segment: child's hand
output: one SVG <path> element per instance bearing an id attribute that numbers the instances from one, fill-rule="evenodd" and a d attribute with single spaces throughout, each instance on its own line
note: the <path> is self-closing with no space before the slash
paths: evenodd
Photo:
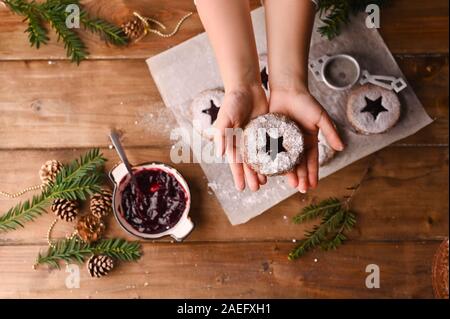
<path id="1" fill-rule="evenodd" d="M 215 121 L 214 126 L 217 130 L 214 137 L 218 155 L 226 154 L 229 162 L 236 188 L 242 191 L 245 187 L 245 182 L 252 191 L 257 191 L 261 185 L 266 184 L 266 177 L 258 174 L 245 164 L 240 157 L 240 152 L 235 143 L 229 139 L 225 139 L 225 129 L 230 128 L 242 128 L 253 118 L 268 112 L 268 106 L 267 99 L 260 83 L 251 86 L 239 88 L 226 92 L 223 104 L 220 109 L 217 120 Z"/>
<path id="2" fill-rule="evenodd" d="M 270 112 L 282 113 L 298 123 L 304 134 L 305 142 L 305 154 L 304 158 L 295 171 L 287 174 L 288 181 L 293 187 L 297 187 L 301 193 L 305 193 L 309 188 L 316 188 L 318 181 L 318 129 L 322 131 L 325 137 L 332 148 L 338 151 L 343 150 L 344 146 L 336 131 L 334 126 L 328 115 L 321 105 L 306 90 L 302 91 L 294 90 L 272 89 L 269 104 Z"/>

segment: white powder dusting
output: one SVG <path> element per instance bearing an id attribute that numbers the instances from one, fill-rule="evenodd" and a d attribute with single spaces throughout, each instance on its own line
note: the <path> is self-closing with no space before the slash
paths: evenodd
<path id="1" fill-rule="evenodd" d="M 223 90 L 219 89 L 213 89 L 204 91 L 197 96 L 192 102 L 191 106 L 192 110 L 193 123 L 194 127 L 198 132 L 203 133 L 203 130 L 205 130 L 212 126 L 211 117 L 210 115 L 203 112 L 211 107 L 211 100 L 216 107 L 220 108 L 223 102 L 224 96 L 225 94 Z"/>
<path id="2" fill-rule="evenodd" d="M 398 121 L 400 117 L 400 112 L 401 106 L 397 95 L 393 91 L 372 85 L 366 85 L 353 91 L 348 100 L 347 111 L 347 116 L 350 122 L 358 132 L 365 134 L 377 134 L 385 132 L 395 125 Z M 384 112 L 380 112 L 375 119 L 369 112 L 361 112 L 367 106 L 366 98 L 374 101 L 381 97 L 382 97 L 382 106 L 388 111 Z"/>
<path id="3" fill-rule="evenodd" d="M 171 130 L 175 127 L 177 127 L 177 123 L 171 111 L 162 105 L 158 108 L 155 107 L 156 110 L 152 112 L 144 112 L 142 111 L 137 114 L 138 118 L 135 123 L 143 127 L 148 133 L 166 136 L 170 136 Z"/>
<path id="4" fill-rule="evenodd" d="M 247 163 L 256 171 L 264 175 L 270 176 L 282 174 L 291 170 L 300 162 L 304 148 L 304 141 L 303 136 L 298 126 L 292 121 L 283 115 L 270 113 L 258 117 L 250 122 L 244 130 L 244 157 Z M 283 141 L 282 145 L 286 151 L 279 152 L 274 159 L 271 156 L 266 150 L 267 135 L 274 139 L 283 137 Z"/>

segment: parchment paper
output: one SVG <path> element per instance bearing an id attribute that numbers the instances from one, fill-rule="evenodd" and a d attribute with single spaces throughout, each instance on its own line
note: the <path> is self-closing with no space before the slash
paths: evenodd
<path id="1" fill-rule="evenodd" d="M 166 106 L 171 109 L 179 125 L 193 134 L 189 111 L 191 100 L 199 93 L 207 89 L 223 87 L 217 64 L 206 34 L 201 34 L 189 40 L 147 60 L 150 71 Z M 348 91 L 339 92 L 330 89 L 322 83 L 318 82 L 310 75 L 309 86 L 311 92 L 327 110 L 334 120 L 346 145 L 345 151 L 340 153 L 325 166 L 320 169 L 320 179 L 325 177 L 361 158 L 379 150 L 396 141 L 411 135 L 432 122 L 410 86 L 399 94 L 402 105 L 402 115 L 399 123 L 385 134 L 367 136 L 356 134 L 347 121 L 345 113 Z M 270 178 L 268 183 L 257 193 L 253 193 L 248 190 L 241 192 L 235 190 L 230 170 L 227 164 L 200 164 L 207 178 L 209 187 L 213 190 L 232 225 L 244 223 L 297 192 L 288 185 L 283 177 Z M 359 15 L 344 31 L 340 36 L 332 41 L 323 38 L 315 31 L 311 46 L 310 58 L 315 59 L 325 54 L 347 53 L 354 56 L 359 62 L 362 69 L 366 69 L 372 74 L 378 74 L 404 77 L 390 52 L 376 29 L 367 29 L 364 22 L 364 15 Z M 258 8 L 252 12 L 252 16 L 258 52 L 266 54 L 266 42 L 264 16 L 264 8 Z M 320 22 L 317 18 L 315 29 Z M 194 154 L 198 159 L 200 154 Z"/>

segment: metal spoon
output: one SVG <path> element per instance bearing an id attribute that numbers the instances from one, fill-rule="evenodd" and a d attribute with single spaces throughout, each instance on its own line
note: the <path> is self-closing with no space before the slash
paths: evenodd
<path id="1" fill-rule="evenodd" d="M 111 141 L 117 152 L 121 160 L 124 164 L 130 176 L 130 180 L 133 191 L 134 190 L 136 197 L 132 205 L 136 208 L 139 203 L 139 200 L 144 196 L 140 188 L 132 169 L 132 167 L 127 157 L 120 141 L 118 133 L 113 129 L 110 133 L 110 137 Z M 138 209 L 137 210 L 139 215 L 143 218 L 143 213 Z"/>
<path id="2" fill-rule="evenodd" d="M 130 162 L 129 162 L 121 143 L 119 137 L 118 133 L 116 131 L 112 130 L 109 135 L 112 143 L 116 150 L 119 156 L 119 157 L 124 164 L 133 182 L 135 182 L 135 178 L 132 169 Z"/>
<path id="3" fill-rule="evenodd" d="M 132 167 L 126 155 L 122 145 L 120 141 L 118 133 L 114 130 L 113 129 L 110 133 L 110 137 L 111 141 L 117 152 L 119 156 L 119 157 L 124 164 L 130 176 L 130 180 L 134 189 L 138 192 L 137 193 L 136 196 L 141 197 L 142 193 L 138 183 L 132 169 Z"/>

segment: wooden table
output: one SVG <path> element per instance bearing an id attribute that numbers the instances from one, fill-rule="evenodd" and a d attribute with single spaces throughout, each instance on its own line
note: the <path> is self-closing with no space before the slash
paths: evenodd
<path id="1" fill-rule="evenodd" d="M 306 195 L 296 194 L 243 226 L 231 226 L 214 196 L 208 193 L 205 177 L 197 164 L 175 165 L 189 182 L 195 196 L 191 213 L 197 227 L 184 243 L 172 243 L 169 239 L 143 243 L 143 257 L 138 263 L 122 264 L 107 278 L 91 279 L 81 267 L 81 288 L 66 289 L 65 280 L 68 273 L 43 267 L 32 270 L 37 253 L 46 249 L 46 230 L 54 217 L 50 213 L 26 225 L 25 229 L 0 234 L 0 297 L 95 298 L 211 297 L 215 298 L 356 297 L 432 298 L 431 267 L 432 258 L 439 244 L 448 234 L 448 0 L 397 0 L 382 11 L 381 33 L 434 123 L 412 136 L 355 163 L 322 181 L 318 189 Z M 107 169 L 119 160 L 110 148 L 107 133 L 112 125 L 124 132 L 124 141 L 132 162 L 158 161 L 169 162 L 170 140 L 166 131 L 157 129 L 145 115 L 164 113 L 164 107 L 144 60 L 203 31 L 197 14 L 187 21 L 175 38 L 165 39 L 149 36 L 144 41 L 127 48 L 107 47 L 92 35 L 83 35 L 91 53 L 90 59 L 77 66 L 68 62 L 61 44 L 54 41 L 38 50 L 29 47 L 22 19 L 0 6 L 0 160 L 1 189 L 12 192 L 39 182 L 37 171 L 46 159 L 69 160 L 93 147 L 99 147 L 109 160 Z M 354 196 L 353 208 L 358 214 L 358 222 L 347 243 L 336 251 L 328 252 L 315 251 L 296 262 L 287 261 L 287 254 L 294 246 L 293 239 L 300 239 L 306 226 L 293 225 L 289 219 L 309 202 L 327 197 L 348 195 L 348 188 L 360 183 L 360 188 Z M 172 26 L 184 13 L 195 10 L 191 1 L 127 1 L 129 7 L 158 18 Z M 101 3 L 101 13 L 115 19 L 120 18 L 122 1 L 87 1 L 92 11 Z M 381 286 L 378 290 L 365 288 L 367 264 L 378 264 L 381 272 Z M 111 218 L 108 227 L 108 236 L 119 236 L 130 239 Z M 1 198 L 0 213 L 4 212 L 17 201 Z M 71 228 L 60 223 L 56 234 L 62 236 Z"/>

